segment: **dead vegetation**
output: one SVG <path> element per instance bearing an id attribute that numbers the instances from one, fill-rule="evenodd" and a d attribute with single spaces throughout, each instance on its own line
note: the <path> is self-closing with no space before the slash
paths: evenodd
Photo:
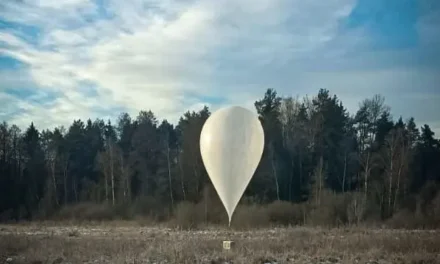
<path id="1" fill-rule="evenodd" d="M 440 263 L 440 236 L 438 231 L 420 231 L 352 228 L 334 229 L 310 228 L 305 227 L 265 229 L 241 231 L 222 228 L 212 228 L 189 231 L 160 227 L 143 227 L 131 222 L 110 222 L 106 225 L 100 224 L 76 226 L 31 223 L 27 224 L 2 226 L 0 233 L 0 263 L 82 263 L 317 263 L 372 263 L 381 264 L 390 263 L 413 264 Z M 226 252 L 221 249 L 221 240 L 236 240 L 236 246 L 232 251 Z"/>
<path id="2" fill-rule="evenodd" d="M 164 207 L 155 207 L 151 199 L 141 199 L 130 205 L 82 203 L 63 208 L 49 220 L 19 223 L 8 225 L 0 225 L 0 263 L 57 263 L 193 263 L 299 263 L 322 264 L 354 263 L 363 264 L 431 264 L 440 263 L 440 230 L 433 231 L 429 230 L 438 226 L 440 200 L 428 198 L 415 200 L 414 206 L 398 213 L 386 221 L 379 221 L 366 217 L 369 207 L 362 202 L 362 195 L 350 193 L 338 194 L 322 192 L 319 200 L 297 204 L 282 201 L 260 204 L 246 200 L 239 204 L 234 214 L 231 227 L 227 229 L 227 218 L 222 205 L 218 199 L 203 199 L 197 203 L 185 202 L 176 204 L 174 210 Z M 221 249 L 221 240 L 234 240 L 236 245 L 232 251 L 226 252 Z"/>
<path id="3" fill-rule="evenodd" d="M 232 221 L 232 228 L 237 229 L 262 228 L 298 226 L 319 226 L 328 228 L 366 225 L 373 227 L 385 225 L 389 228 L 420 229 L 429 229 L 440 228 L 440 194 L 432 194 L 408 199 L 404 206 L 391 217 L 386 219 L 381 219 L 379 214 L 374 212 L 381 211 L 371 203 L 366 203 L 363 194 L 354 192 L 338 193 L 323 190 L 318 199 L 301 203 L 293 203 L 285 201 L 279 201 L 263 204 L 245 200 L 241 201 L 234 213 Z M 179 202 L 172 208 L 155 203 L 154 199 L 147 197 L 140 198 L 130 204 L 118 204 L 112 205 L 104 203 L 100 204 L 88 202 L 62 207 L 50 217 L 41 218 L 41 220 L 64 221 L 72 221 L 76 223 L 95 221 L 107 221 L 135 220 L 143 225 L 164 224 L 170 227 L 186 229 L 195 229 L 206 226 L 219 225 L 224 226 L 228 224 L 227 216 L 218 196 L 212 195 L 195 203 L 188 201 Z"/>

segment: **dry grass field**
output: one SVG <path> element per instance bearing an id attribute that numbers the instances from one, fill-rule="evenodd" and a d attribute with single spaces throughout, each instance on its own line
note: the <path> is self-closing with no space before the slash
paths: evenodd
<path id="1" fill-rule="evenodd" d="M 440 231 L 414 231 L 354 228 L 340 229 L 326 229 L 301 227 L 244 231 L 230 230 L 226 228 L 209 228 L 191 231 L 185 231 L 161 227 L 144 227 L 134 223 L 109 222 L 111 223 L 81 225 L 37 223 L 14 225 L 0 225 L 0 263 L 120 263 L 317 263 L 364 263 L 375 264 L 390 263 L 433 264 L 440 263 Z M 236 240 L 236 246 L 231 251 L 224 251 L 221 246 L 222 240 Z"/>

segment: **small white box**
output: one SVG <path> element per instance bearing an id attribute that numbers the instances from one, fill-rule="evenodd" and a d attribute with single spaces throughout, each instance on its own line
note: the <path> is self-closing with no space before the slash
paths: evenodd
<path id="1" fill-rule="evenodd" d="M 234 241 L 223 241 L 223 249 L 227 250 L 231 250 L 232 249 L 234 245 Z"/>

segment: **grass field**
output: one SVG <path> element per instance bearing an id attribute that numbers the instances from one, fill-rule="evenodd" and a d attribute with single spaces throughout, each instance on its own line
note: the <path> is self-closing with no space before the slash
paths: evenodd
<path id="1" fill-rule="evenodd" d="M 341 229 L 328 229 L 297 227 L 295 228 L 263 229 L 248 231 L 235 231 L 222 227 L 191 231 L 185 231 L 159 227 L 142 227 L 134 223 L 116 222 L 101 224 L 91 224 L 83 225 L 36 223 L 13 225 L 0 225 L 0 263 L 162 263 L 334 263 L 367 263 L 371 264 L 392 263 L 431 264 L 440 263 L 440 231 L 419 231 L 353 228 Z M 222 240 L 236 240 L 236 246 L 230 251 L 222 250 Z"/>

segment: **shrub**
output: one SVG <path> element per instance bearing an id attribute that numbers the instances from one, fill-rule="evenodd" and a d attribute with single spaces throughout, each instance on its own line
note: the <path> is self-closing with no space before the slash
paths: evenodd
<path id="1" fill-rule="evenodd" d="M 201 218 L 205 223 L 220 224 L 227 224 L 228 222 L 226 211 L 214 188 L 210 184 L 204 188 L 203 193 L 203 199 L 197 204 L 197 208 L 200 214 Z"/>
<path id="2" fill-rule="evenodd" d="M 0 222 L 3 223 L 11 220 L 12 218 L 13 220 L 13 210 L 11 209 L 7 209 L 9 210 L 6 210 L 2 212 L 0 212 Z"/>
<path id="3" fill-rule="evenodd" d="M 419 197 L 419 207 L 423 214 L 429 214 L 430 205 L 431 205 L 433 200 L 436 198 L 438 191 L 439 187 L 437 183 L 433 182 L 427 182 L 423 187 L 420 192 Z"/>
<path id="4" fill-rule="evenodd" d="M 346 194 L 350 196 L 349 197 L 349 198 L 347 206 L 347 218 L 348 224 L 352 225 L 353 224 L 357 225 L 365 219 L 366 212 L 367 208 L 367 203 L 366 203 L 364 195 L 361 193 L 352 193 L 350 194 Z"/>
<path id="5" fill-rule="evenodd" d="M 430 202 L 426 207 L 425 216 L 427 228 L 439 228 L 440 226 L 440 192 L 437 192 L 437 195 Z"/>
<path id="6" fill-rule="evenodd" d="M 135 213 L 133 209 L 133 205 L 132 205 L 128 202 L 121 202 L 119 203 L 118 203 L 114 206 L 112 206 L 112 209 L 115 215 L 116 216 L 121 219 L 125 220 L 129 220 L 134 218 L 135 217 Z"/>
<path id="7" fill-rule="evenodd" d="M 200 214 L 197 208 L 196 204 L 189 202 L 185 201 L 180 203 L 176 206 L 175 213 L 175 219 L 177 227 L 178 227 L 182 229 L 192 229 L 197 228 L 198 225 L 202 222 L 200 218 Z"/>
<path id="8" fill-rule="evenodd" d="M 116 217 L 110 206 L 105 204 L 87 203 L 80 203 L 75 205 L 66 206 L 61 209 L 55 217 L 60 220 L 77 220 L 84 221 L 84 220 L 91 221 L 95 221 L 112 220 Z"/>
<path id="9" fill-rule="evenodd" d="M 434 184 L 430 183 L 425 186 L 418 198 L 418 201 L 416 206 L 416 210 L 405 209 L 401 210 L 394 214 L 392 218 L 388 220 L 386 224 L 393 228 L 419 229 L 420 228 L 424 229 L 439 228 L 440 226 L 440 193 L 433 188 Z"/>
<path id="10" fill-rule="evenodd" d="M 295 204 L 285 201 L 276 201 L 266 206 L 266 209 L 270 222 L 276 225 L 298 225 L 303 224 L 304 220 L 305 210 L 305 206 L 300 204 Z"/>
<path id="11" fill-rule="evenodd" d="M 156 221 L 164 221 L 169 218 L 171 213 L 169 208 L 163 205 L 161 201 L 159 201 L 153 197 L 147 196 L 141 196 L 136 199 L 132 204 L 130 210 L 131 210 L 130 214 L 133 216 L 138 216 L 147 217 L 152 219 Z"/>
<path id="12" fill-rule="evenodd" d="M 321 192 L 320 198 L 321 197 L 319 205 L 313 205 L 307 221 L 308 224 L 316 225 L 321 226 L 338 226 L 346 224 L 349 222 L 348 211 L 349 205 L 352 201 L 350 193 L 337 194 L 327 190 Z"/>
<path id="13" fill-rule="evenodd" d="M 391 228 L 402 229 L 414 229 L 423 228 L 426 222 L 424 218 L 418 212 L 414 213 L 407 209 L 403 209 L 395 213 L 391 218 L 386 221 L 386 225 Z"/>
<path id="14" fill-rule="evenodd" d="M 270 222 L 269 216 L 266 209 L 264 207 L 256 205 L 238 205 L 233 215 L 232 220 L 231 226 L 235 228 L 241 229 L 245 229 L 261 227 L 269 226 Z"/>

